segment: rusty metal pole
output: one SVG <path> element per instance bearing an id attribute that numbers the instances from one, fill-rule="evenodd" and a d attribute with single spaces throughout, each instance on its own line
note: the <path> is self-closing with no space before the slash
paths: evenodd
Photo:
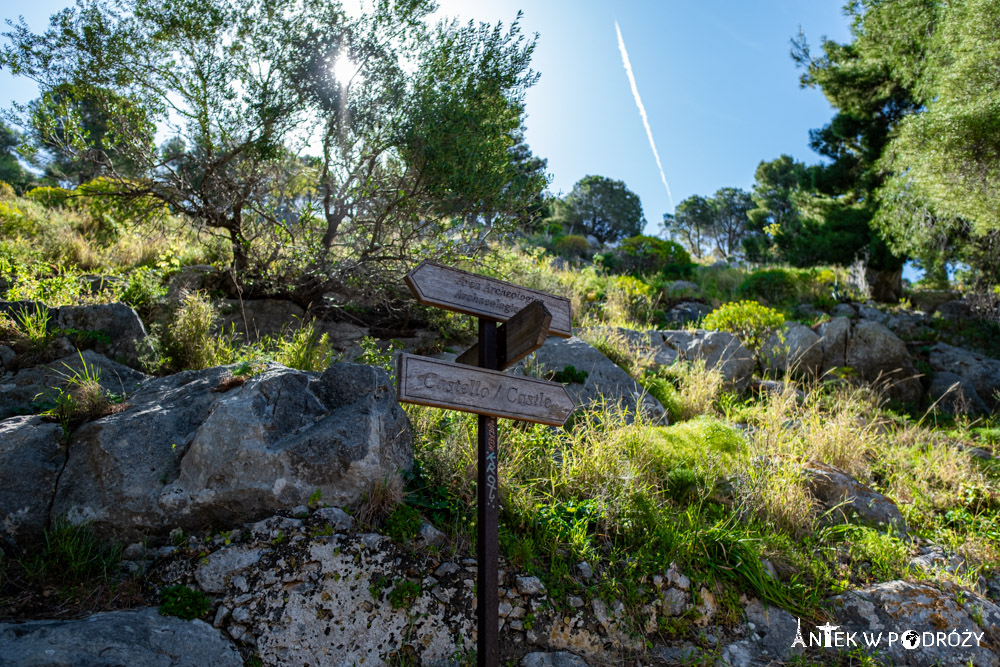
<path id="1" fill-rule="evenodd" d="M 498 574 L 498 498 L 497 421 L 495 417 L 480 415 L 478 419 L 478 502 L 477 543 L 477 624 L 478 631 L 477 656 L 477 667 L 499 667 Z M 479 368 L 497 370 L 497 325 L 495 321 L 478 318 Z"/>

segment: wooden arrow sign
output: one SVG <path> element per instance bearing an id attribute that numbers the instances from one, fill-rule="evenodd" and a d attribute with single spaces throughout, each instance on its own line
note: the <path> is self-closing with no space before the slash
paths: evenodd
<path id="1" fill-rule="evenodd" d="M 532 301 L 541 301 L 552 315 L 549 334 L 564 337 L 572 336 L 571 307 L 568 299 L 467 272 L 425 260 L 403 279 L 416 299 L 421 303 L 505 323 Z"/>
<path id="2" fill-rule="evenodd" d="M 547 337 L 552 316 L 541 301 L 533 301 L 506 322 L 497 328 L 497 369 L 503 370 L 516 363 L 544 344 Z M 477 366 L 479 358 L 479 347 L 477 343 L 458 356 L 455 362 L 466 365 Z"/>
<path id="3" fill-rule="evenodd" d="M 514 419 L 557 426 L 563 425 L 576 405 L 562 384 L 533 378 L 512 376 L 501 372 L 472 367 L 410 354 L 401 354 L 398 364 L 398 401 L 468 412 L 495 417 Z"/>

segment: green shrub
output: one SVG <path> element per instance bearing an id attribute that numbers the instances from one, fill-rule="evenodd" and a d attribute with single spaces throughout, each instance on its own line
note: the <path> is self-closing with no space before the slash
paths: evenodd
<path id="1" fill-rule="evenodd" d="M 38 584 L 47 584 L 65 587 L 76 587 L 110 580 L 117 572 L 122 557 L 122 546 L 117 543 L 104 543 L 99 541 L 89 526 L 71 524 L 64 519 L 57 519 L 52 527 L 46 530 L 44 544 L 40 551 L 21 560 L 21 564 L 28 581 Z"/>
<path id="2" fill-rule="evenodd" d="M 418 582 L 402 579 L 396 579 L 393 584 L 393 588 L 388 595 L 388 599 L 393 609 L 400 609 L 408 607 L 416 600 L 420 593 L 421 588 Z"/>
<path id="3" fill-rule="evenodd" d="M 754 299 L 772 306 L 784 304 L 794 300 L 798 293 L 798 281 L 795 275 L 789 271 L 782 269 L 770 269 L 750 274 L 738 288 L 739 295 L 745 299 Z"/>
<path id="4" fill-rule="evenodd" d="M 334 360 L 336 354 L 331 344 L 327 333 L 320 334 L 313 322 L 309 321 L 303 324 L 287 338 L 278 341 L 274 356 L 274 361 L 287 367 L 307 371 L 325 371 Z"/>
<path id="5" fill-rule="evenodd" d="M 590 245 L 585 237 L 578 235 L 565 235 L 554 240 L 553 247 L 553 251 L 558 255 L 567 258 L 575 258 L 586 257 L 590 255 Z"/>
<path id="6" fill-rule="evenodd" d="M 160 614 L 166 616 L 174 616 L 186 620 L 195 620 L 207 614 L 212 608 L 212 602 L 205 593 L 182 585 L 166 586 L 160 593 L 161 603 L 159 609 Z"/>
<path id="7" fill-rule="evenodd" d="M 703 325 L 706 329 L 732 332 L 752 352 L 756 353 L 770 334 L 782 327 L 786 319 L 781 313 L 753 301 L 741 301 L 724 304 L 705 317 Z"/>
<path id="8" fill-rule="evenodd" d="M 32 189 L 26 192 L 24 197 L 32 201 L 34 201 L 48 208 L 52 208 L 60 206 L 65 206 L 70 200 L 71 191 L 59 187 L 41 186 Z"/>
<path id="9" fill-rule="evenodd" d="M 0 201 L 9 199 L 13 199 L 16 195 L 15 191 L 12 185 L 11 185 L 5 181 L 0 180 Z"/>
<path id="10" fill-rule="evenodd" d="M 171 365 L 178 370 L 200 370 L 216 365 L 220 360 L 220 344 L 212 330 L 215 319 L 215 312 L 207 297 L 197 290 L 184 297 L 167 330 L 168 338 L 167 348 Z"/>
<path id="11" fill-rule="evenodd" d="M 148 267 L 139 267 L 131 272 L 128 283 L 121 296 L 122 301 L 133 307 L 145 320 L 149 316 L 156 303 L 167 294 L 167 289 L 162 285 L 160 273 Z"/>
<path id="12" fill-rule="evenodd" d="M 588 376 L 587 372 L 576 369 L 573 365 L 567 365 L 565 368 L 552 374 L 551 380 L 565 384 L 581 384 L 585 383 Z"/>
<path id="13" fill-rule="evenodd" d="M 635 236 L 623 240 L 616 249 L 614 253 L 617 269 L 623 273 L 640 274 L 660 273 L 671 278 L 689 277 L 694 269 L 690 256 L 684 248 L 675 242 L 648 236 Z"/>
<path id="14" fill-rule="evenodd" d="M 422 522 L 419 512 L 415 509 L 405 504 L 400 504 L 393 511 L 386 520 L 386 530 L 388 535 L 395 541 L 399 543 L 404 543 L 413 539 L 419 534 L 419 530 Z"/>

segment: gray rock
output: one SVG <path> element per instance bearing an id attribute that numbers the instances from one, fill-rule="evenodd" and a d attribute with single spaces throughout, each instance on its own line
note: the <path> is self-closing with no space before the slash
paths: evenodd
<path id="1" fill-rule="evenodd" d="M 98 340 L 88 341 L 86 346 L 101 354 L 135 368 L 140 367 L 142 358 L 151 352 L 144 325 L 136 312 L 126 304 L 119 303 L 82 306 L 66 306 L 59 308 L 55 321 L 55 326 L 65 329 L 73 329 L 91 332 L 99 332 L 107 336 L 108 341 Z"/>
<path id="2" fill-rule="evenodd" d="M 587 667 L 587 663 L 575 654 L 567 652 L 555 652 L 551 653 L 539 652 L 534 652 L 525 655 L 520 662 L 520 667 Z"/>
<path id="3" fill-rule="evenodd" d="M 681 590 L 676 588 L 669 588 L 662 594 L 662 612 L 670 616 L 679 616 L 689 609 L 688 594 Z"/>
<path id="4" fill-rule="evenodd" d="M 576 565 L 576 569 L 577 573 L 583 580 L 588 581 L 593 578 L 594 574 L 593 570 L 589 563 L 582 561 Z"/>
<path id="5" fill-rule="evenodd" d="M 908 297 L 914 308 L 925 313 L 930 314 L 936 311 L 939 306 L 947 302 L 957 300 L 961 298 L 961 293 L 954 290 L 920 290 L 909 293 Z"/>
<path id="6" fill-rule="evenodd" d="M 823 353 L 823 366 L 824 370 L 846 366 L 847 341 L 851 330 L 851 322 L 847 317 L 839 316 L 819 326 L 818 333 Z"/>
<path id="7" fill-rule="evenodd" d="M 918 312 L 906 312 L 904 311 L 891 314 L 887 316 L 885 323 L 887 327 L 900 337 L 910 340 L 920 339 L 934 335 L 934 331 L 929 325 L 930 319 L 922 313 Z"/>
<path id="8" fill-rule="evenodd" d="M 187 293 L 207 289 L 212 278 L 217 277 L 217 270 L 209 265 L 190 265 L 182 268 L 169 279 L 167 297 L 168 301 L 178 301 Z"/>
<path id="9" fill-rule="evenodd" d="M 765 369 L 778 374 L 792 372 L 808 376 L 812 376 L 822 371 L 824 355 L 820 337 L 808 327 L 795 322 L 789 322 L 783 332 L 777 332 L 768 337 L 761 350 L 761 354 Z"/>
<path id="10" fill-rule="evenodd" d="M 11 347 L 4 345 L 0 345 L 0 370 L 6 369 L 9 370 L 15 370 L 16 368 L 15 364 L 17 355 Z"/>
<path id="11" fill-rule="evenodd" d="M 199 620 L 186 621 L 173 617 L 161 616 L 154 607 L 139 610 L 99 613 L 80 620 L 50 620 L 19 623 L 0 623 L 0 663 L 6 667 L 89 667 L 127 665 L 142 665 L 152 667 L 242 667 L 243 661 L 235 647 L 208 624 Z"/>
<path id="12" fill-rule="evenodd" d="M 810 304 L 801 304 L 795 307 L 794 311 L 796 318 L 807 321 L 812 321 L 824 315 L 823 311 Z"/>
<path id="13" fill-rule="evenodd" d="M 680 327 L 692 323 L 697 323 L 704 319 L 713 309 L 709 306 L 705 304 L 696 302 L 682 302 L 668 311 L 665 316 L 665 323 L 671 327 Z"/>
<path id="14" fill-rule="evenodd" d="M 231 577 L 236 574 L 257 563 L 265 552 L 265 549 L 230 546 L 215 551 L 202 561 L 195 572 L 195 578 L 201 588 L 210 593 L 221 593 L 225 591 Z"/>
<path id="15" fill-rule="evenodd" d="M 54 402 L 59 389 L 66 389 L 70 378 L 82 374 L 85 362 L 91 375 L 95 369 L 99 375 L 99 382 L 106 392 L 120 396 L 127 396 L 135 392 L 147 376 L 140 372 L 112 361 L 102 355 L 87 349 L 82 354 L 76 351 L 51 363 L 22 369 L 0 384 L 0 419 L 17 414 L 37 411 L 37 406 Z"/>
<path id="16" fill-rule="evenodd" d="M 289 301 L 273 299 L 261 299 L 257 300 L 225 300 L 220 322 L 222 329 L 227 332 L 231 330 L 248 342 L 255 342 L 266 336 L 273 337 L 280 337 L 285 330 L 298 328 L 305 320 L 305 311 L 296 304 Z"/>
<path id="17" fill-rule="evenodd" d="M 993 410 L 1000 406 L 1000 361 L 960 348 L 943 343 L 937 343 L 929 352 L 929 362 L 934 371 L 954 373 L 968 381 L 985 404 Z"/>
<path id="18" fill-rule="evenodd" d="M 972 310 L 969 304 L 963 300 L 952 300 L 942 304 L 937 308 L 937 312 L 941 317 L 951 320 L 966 320 L 972 318 Z"/>
<path id="19" fill-rule="evenodd" d="M 696 330 L 692 332 L 686 331 L 671 331 L 649 332 L 650 337 L 654 339 L 657 335 L 661 336 L 664 345 L 676 351 L 679 359 L 686 361 L 704 361 L 707 369 L 719 369 L 727 386 L 740 392 L 747 387 L 756 365 L 753 354 L 748 351 L 732 333 L 721 331 Z"/>
<path id="20" fill-rule="evenodd" d="M 989 409 L 970 382 L 961 376 L 954 373 L 942 371 L 935 373 L 928 391 L 930 402 L 940 411 L 954 415 L 964 414 L 973 415 L 979 415 L 989 413 Z"/>
<path id="21" fill-rule="evenodd" d="M 567 389 L 578 407 L 588 406 L 606 401 L 610 403 L 619 402 L 633 416 L 639 405 L 646 416 L 656 422 L 666 423 L 666 411 L 658 401 L 644 392 L 641 386 L 623 370 L 612 362 L 598 350 L 576 336 L 566 339 L 549 337 L 545 344 L 526 360 L 518 364 L 516 368 L 522 371 L 530 361 L 550 371 L 560 371 L 570 365 L 588 374 L 584 384 L 567 384 Z"/>
<path id="22" fill-rule="evenodd" d="M 354 526 L 354 518 L 339 508 L 333 507 L 319 508 L 314 512 L 314 516 L 319 518 L 322 521 L 332 526 L 335 531 L 348 531 Z"/>
<path id="23" fill-rule="evenodd" d="M 841 317 L 855 318 L 858 314 L 856 307 L 850 304 L 842 303 L 835 306 L 832 311 L 832 315 L 834 318 Z"/>
<path id="24" fill-rule="evenodd" d="M 827 511 L 836 507 L 828 517 L 833 523 L 851 523 L 858 520 L 862 523 L 884 526 L 892 526 L 902 533 L 906 532 L 905 522 L 895 502 L 883 495 L 860 483 L 842 470 L 833 466 L 821 463 L 812 463 L 803 468 L 811 492 Z"/>
<path id="25" fill-rule="evenodd" d="M 319 489 L 324 500 L 339 505 L 353 504 L 368 492 L 373 482 L 412 466 L 412 434 L 405 414 L 395 400 L 387 373 L 369 366 L 336 363 L 322 374 L 301 372 L 273 365 L 263 373 L 227 391 L 214 391 L 229 374 L 225 367 L 182 373 L 146 382 L 123 412 L 86 424 L 74 434 L 68 460 L 52 510 L 75 521 L 91 521 L 99 532 L 132 541 L 148 534 L 164 534 L 176 525 L 190 531 L 251 521 L 303 504 Z"/>
<path id="26" fill-rule="evenodd" d="M 545 593 L 545 588 L 541 581 L 537 577 L 531 576 L 518 576 L 516 579 L 516 585 L 518 592 L 522 595 L 539 595 Z"/>
<path id="27" fill-rule="evenodd" d="M 41 540 L 49 519 L 49 507 L 55 492 L 57 482 L 66 460 L 66 449 L 63 443 L 63 431 L 58 424 L 45 422 L 39 417 L 21 416 L 0 421 L 0 534 L 17 543 L 24 544 Z"/>
<path id="28" fill-rule="evenodd" d="M 928 667 L 935 665 L 973 665 L 995 667 L 1000 664 L 1000 656 L 997 652 L 997 628 L 1000 624 L 1000 607 L 972 592 L 941 582 L 932 584 L 900 581 L 891 581 L 834 597 L 831 601 L 839 631 L 875 634 L 882 633 L 883 637 L 878 649 L 881 658 L 889 664 Z M 966 632 L 983 635 L 981 647 L 973 639 L 970 646 L 956 646 L 940 645 L 936 640 L 938 631 L 950 634 L 953 630 L 964 641 Z M 907 650 L 901 641 L 888 643 L 888 633 L 895 633 L 900 637 L 912 631 L 917 634 L 912 638 L 920 643 Z"/>
<path id="29" fill-rule="evenodd" d="M 863 304 L 858 307 L 858 314 L 863 319 L 874 321 L 884 325 L 888 319 L 888 315 L 880 310 L 866 304 Z"/>
<path id="30" fill-rule="evenodd" d="M 420 545 L 424 547 L 434 546 L 441 547 L 447 543 L 447 535 L 428 522 L 423 522 L 420 527 L 418 537 Z"/>
<path id="31" fill-rule="evenodd" d="M 915 367 L 904 342 L 889 330 L 886 326 L 870 320 L 860 320 L 853 325 L 846 353 L 846 365 L 854 369 L 868 382 L 884 386 L 889 396 L 905 403 L 917 403 L 922 399 L 923 391 L 918 372 Z"/>

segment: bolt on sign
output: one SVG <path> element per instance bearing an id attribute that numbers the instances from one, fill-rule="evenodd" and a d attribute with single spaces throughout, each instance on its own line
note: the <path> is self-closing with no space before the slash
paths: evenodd
<path id="1" fill-rule="evenodd" d="M 576 405 L 562 384 L 533 378 L 513 376 L 501 372 L 540 347 L 549 335 L 572 336 L 570 300 L 425 260 L 404 278 L 407 285 L 418 302 L 478 317 L 478 342 L 450 362 L 409 354 L 398 357 L 398 400 L 402 402 L 474 413 L 478 416 L 477 662 L 480 667 L 497 667 L 499 663 L 498 535 L 497 418 L 506 418 L 557 426 L 563 425 Z"/>

